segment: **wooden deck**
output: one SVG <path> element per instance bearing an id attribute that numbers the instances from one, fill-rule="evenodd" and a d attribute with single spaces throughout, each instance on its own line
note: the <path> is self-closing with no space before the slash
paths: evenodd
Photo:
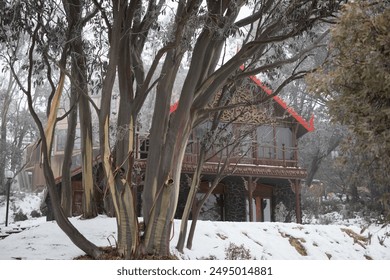
<path id="1" fill-rule="evenodd" d="M 228 158 L 226 157 L 209 156 L 204 165 L 202 173 L 206 175 L 212 175 L 217 173 L 222 163 L 227 162 L 229 166 L 225 170 L 224 174 L 234 176 L 250 176 L 268 178 L 293 179 L 304 179 L 307 175 L 307 171 L 298 165 L 298 151 L 297 147 L 287 148 L 283 146 L 280 148 L 273 146 L 259 146 L 254 142 L 248 151 L 244 155 L 234 154 Z M 198 158 L 198 143 L 192 143 L 188 152 L 184 156 L 182 168 L 182 173 L 193 173 L 196 169 Z M 136 166 L 142 170 L 146 168 L 147 151 L 140 151 L 135 162 Z M 212 156 L 213 151 L 209 152 Z"/>

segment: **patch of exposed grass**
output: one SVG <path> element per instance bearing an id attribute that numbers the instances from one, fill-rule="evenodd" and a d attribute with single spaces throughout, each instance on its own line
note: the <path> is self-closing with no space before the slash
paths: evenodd
<path id="1" fill-rule="evenodd" d="M 363 247 L 364 248 L 366 248 L 366 244 L 367 246 L 370 240 L 369 238 L 359 234 L 348 228 L 341 228 L 341 231 L 345 232 L 345 233 L 353 239 L 354 243 L 356 243 Z"/>
<path id="2" fill-rule="evenodd" d="M 373 258 L 372 257 L 368 255 L 364 255 L 364 257 L 368 260 L 373 260 Z"/>
<path id="3" fill-rule="evenodd" d="M 229 237 L 221 233 L 218 233 L 216 234 L 220 239 L 225 240 Z"/>
<path id="4" fill-rule="evenodd" d="M 287 238 L 289 239 L 289 243 L 297 250 L 297 252 L 303 256 L 307 256 L 307 251 L 305 247 L 304 247 L 302 243 L 304 243 L 307 241 L 303 238 L 297 238 L 285 233 L 279 231 L 282 237 Z"/>
<path id="5" fill-rule="evenodd" d="M 302 238 L 297 238 L 290 236 L 289 238 L 289 242 L 297 251 L 297 252 L 303 256 L 307 256 L 307 252 L 305 247 L 301 244 Z"/>
<path id="6" fill-rule="evenodd" d="M 258 245 L 263 247 L 263 245 L 258 241 L 249 236 L 250 235 L 246 232 L 243 232 L 241 233 L 249 239 L 256 243 Z"/>

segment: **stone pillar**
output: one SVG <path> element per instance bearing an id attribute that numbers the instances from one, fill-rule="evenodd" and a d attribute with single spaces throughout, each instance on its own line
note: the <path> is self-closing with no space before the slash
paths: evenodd
<path id="1" fill-rule="evenodd" d="M 226 186 L 225 191 L 225 221 L 246 221 L 246 191 L 243 182 L 239 182 L 234 180 L 228 180 L 230 181 L 224 182 Z"/>

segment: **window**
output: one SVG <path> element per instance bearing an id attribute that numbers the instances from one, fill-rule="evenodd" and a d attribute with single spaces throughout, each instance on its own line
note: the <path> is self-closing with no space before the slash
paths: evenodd
<path id="1" fill-rule="evenodd" d="M 253 156 L 253 151 L 252 147 L 253 143 L 253 135 L 252 128 L 244 125 L 239 124 L 241 125 L 235 124 L 237 125 L 233 125 L 234 131 L 234 136 L 237 142 L 238 140 L 239 142 L 238 146 L 235 149 L 234 154 L 237 156 L 247 158 L 252 158 Z"/>
<path id="2" fill-rule="evenodd" d="M 67 131 L 65 129 L 61 129 L 57 131 L 56 136 L 56 151 L 59 152 L 63 152 L 65 150 L 66 138 Z"/>
<path id="3" fill-rule="evenodd" d="M 283 157 L 283 144 L 285 148 L 285 158 L 287 159 L 291 159 L 293 154 L 292 151 L 292 133 L 290 129 L 286 127 L 276 127 L 276 137 L 277 151 L 277 155 L 278 159 L 282 159 Z"/>
<path id="4" fill-rule="evenodd" d="M 272 126 L 259 126 L 257 129 L 257 136 L 258 154 L 259 158 L 274 158 L 275 154 L 274 132 L 274 130 Z"/>
<path id="5" fill-rule="evenodd" d="M 55 148 L 56 152 L 64 152 L 67 138 L 67 129 L 60 129 L 56 130 L 56 143 Z M 79 150 L 81 149 L 81 145 L 80 130 L 79 128 L 76 128 L 76 133 L 74 146 L 74 150 Z"/>

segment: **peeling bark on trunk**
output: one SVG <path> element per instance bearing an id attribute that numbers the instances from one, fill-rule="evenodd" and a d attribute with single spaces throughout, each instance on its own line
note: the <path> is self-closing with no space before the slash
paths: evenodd
<path id="1" fill-rule="evenodd" d="M 81 35 L 81 29 L 80 32 L 80 36 L 76 36 L 81 40 L 75 40 L 74 45 L 75 53 L 79 54 L 76 62 L 79 73 L 78 73 L 78 83 L 80 92 L 79 97 L 80 132 L 81 140 L 82 173 L 83 199 L 83 217 L 89 219 L 97 216 L 97 207 L 95 197 L 96 196 L 94 187 L 93 170 L 93 152 L 92 129 L 92 124 L 91 111 L 88 98 L 88 91 L 86 78 L 87 72 L 84 57 L 85 57 L 82 46 Z"/>
<path id="2" fill-rule="evenodd" d="M 95 198 L 93 175 L 93 154 L 92 131 L 92 125 L 91 112 L 88 97 L 87 74 L 87 68 L 85 59 L 86 55 L 84 51 L 83 41 L 83 37 L 82 33 L 84 24 L 82 16 L 82 1 L 78 0 L 64 0 L 64 5 L 72 38 L 69 43 L 71 51 L 72 67 L 72 89 L 75 93 L 74 95 L 78 97 L 79 103 L 80 128 L 81 144 L 81 158 L 83 197 L 83 218 L 92 218 L 97 216 L 97 208 Z"/>
<path id="3" fill-rule="evenodd" d="M 81 96 L 79 105 L 80 115 L 81 144 L 82 166 L 82 182 L 84 193 L 83 213 L 83 217 L 88 219 L 93 218 L 97 216 L 97 207 L 95 197 L 96 196 L 94 187 L 93 170 L 93 153 L 92 130 L 92 124 L 90 111 L 89 102 L 85 96 Z"/>
<path id="4" fill-rule="evenodd" d="M 169 239 L 170 229 L 176 207 L 180 178 L 181 164 L 181 160 L 184 155 L 185 146 L 190 132 L 185 128 L 177 134 L 173 135 L 171 129 L 168 135 L 169 116 L 170 102 L 173 84 L 179 65 L 171 52 L 167 54 L 167 58 L 162 70 L 163 76 L 162 80 L 159 84 L 157 89 L 159 97 L 156 102 L 151 131 L 150 146 L 145 177 L 145 183 L 143 195 L 143 210 L 146 229 L 145 238 L 145 249 L 147 254 L 164 255 L 169 255 Z M 175 148 L 175 141 L 183 146 L 184 142 L 184 149 L 178 145 Z M 174 130 L 178 133 L 178 127 Z"/>
<path id="5" fill-rule="evenodd" d="M 133 258 L 138 252 L 138 243 L 139 237 L 138 222 L 135 210 L 133 193 L 131 189 L 131 181 L 127 181 L 131 171 L 128 172 L 117 165 L 117 161 L 113 161 L 110 148 L 109 137 L 109 126 L 110 106 L 113 86 L 119 61 L 121 42 L 123 38 L 122 29 L 122 22 L 127 6 L 120 4 L 114 8 L 114 19 L 110 41 L 111 44 L 109 58 L 109 63 L 106 76 L 103 83 L 101 105 L 99 115 L 100 149 L 103 167 L 107 181 L 107 186 L 110 192 L 115 212 L 118 229 L 118 251 L 127 259 Z M 130 128 L 130 133 L 127 139 L 127 153 L 121 156 L 126 159 L 131 158 L 133 145 L 134 131 Z M 134 127 L 134 120 L 130 115 L 127 124 L 132 128 Z M 128 164 L 126 160 L 120 162 Z"/>
<path id="6" fill-rule="evenodd" d="M 62 72 L 60 76 L 60 81 L 54 96 L 48 119 L 48 124 L 44 130 L 41 123 L 33 108 L 31 97 L 31 93 L 27 92 L 28 102 L 30 112 L 39 128 L 42 140 L 42 151 L 43 169 L 44 175 L 51 200 L 51 203 L 55 219 L 59 226 L 72 241 L 73 243 L 87 254 L 97 259 L 101 255 L 102 251 L 95 245 L 85 238 L 70 222 L 66 216 L 61 206 L 59 198 L 56 189 L 55 179 L 51 168 L 50 157 L 50 148 L 52 145 L 51 140 L 52 142 L 55 126 L 55 124 L 58 107 L 58 102 L 62 94 L 63 87 L 65 76 Z M 32 47 L 33 50 L 34 45 Z"/>

